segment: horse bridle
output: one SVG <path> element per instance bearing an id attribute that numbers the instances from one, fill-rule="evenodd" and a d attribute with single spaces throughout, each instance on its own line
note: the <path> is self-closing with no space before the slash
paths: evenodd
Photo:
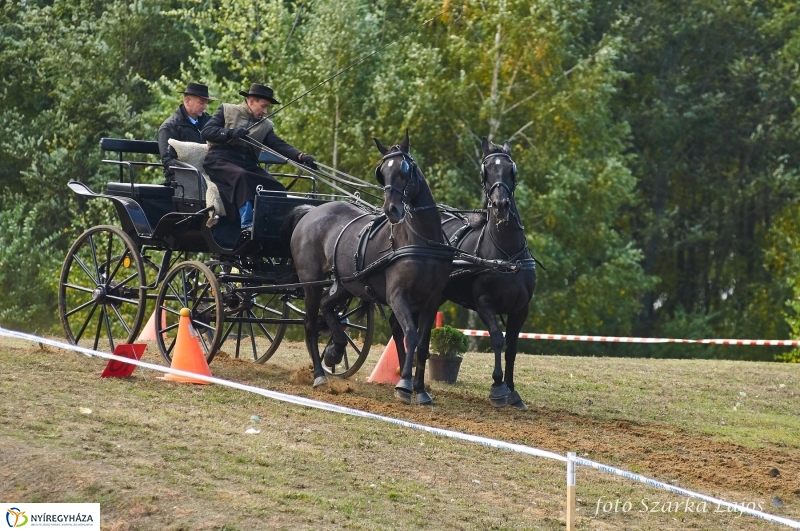
<path id="1" fill-rule="evenodd" d="M 496 187 L 504 186 L 513 198 L 517 182 L 517 167 L 511 156 L 505 153 L 491 153 L 484 158 L 481 164 L 481 186 L 487 199 L 487 204 L 490 208 L 495 204 L 490 197 Z M 486 186 L 487 173 L 486 166 L 488 160 L 497 157 L 503 157 L 512 163 L 512 170 L 513 186 L 509 187 L 503 180 L 494 183 L 487 191 Z"/>
<path id="2" fill-rule="evenodd" d="M 402 151 L 392 151 L 384 155 L 375 170 L 376 180 L 383 185 L 385 181 L 382 174 L 381 169 L 385 161 L 397 157 L 402 157 L 400 164 L 400 172 L 407 179 L 406 186 L 402 190 L 398 187 L 391 184 L 383 186 L 384 195 L 388 192 L 396 192 L 402 195 L 402 203 L 405 210 L 410 211 L 408 204 L 413 197 L 408 196 L 408 191 L 412 184 L 416 184 L 419 189 L 417 170 L 417 165 L 413 158 L 410 154 Z"/>

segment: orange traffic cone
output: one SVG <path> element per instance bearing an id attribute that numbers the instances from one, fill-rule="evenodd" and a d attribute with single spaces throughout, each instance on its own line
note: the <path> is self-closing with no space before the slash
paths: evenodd
<path id="1" fill-rule="evenodd" d="M 190 320 L 190 309 L 182 308 L 180 312 L 180 321 L 172 358 L 171 368 L 208 376 L 212 375 L 197 337 L 197 333 L 192 326 Z M 167 373 L 162 379 L 171 381 L 188 383 L 205 384 L 211 383 L 203 380 Z"/>
<path id="2" fill-rule="evenodd" d="M 155 309 L 145 326 L 137 340 L 137 344 L 146 341 L 155 341 L 157 337 L 156 335 L 155 318 Z M 166 326 L 166 312 L 162 312 L 161 327 L 162 331 Z"/>
<path id="3" fill-rule="evenodd" d="M 370 376 L 367 378 L 367 382 L 376 383 L 387 383 L 395 385 L 401 380 L 400 376 L 399 357 L 393 337 L 387 344 L 379 360 Z"/>

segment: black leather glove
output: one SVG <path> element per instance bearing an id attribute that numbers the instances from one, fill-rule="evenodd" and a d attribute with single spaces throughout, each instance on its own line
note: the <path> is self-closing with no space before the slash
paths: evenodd
<path id="1" fill-rule="evenodd" d="M 315 158 L 309 154 L 303 153 L 300 157 L 300 162 L 305 165 L 315 170 L 318 169 Z"/>
<path id="2" fill-rule="evenodd" d="M 244 137 L 248 135 L 249 132 L 248 129 L 241 127 L 237 128 L 235 128 L 230 131 L 229 139 L 233 140 L 234 139 L 239 139 Z"/>

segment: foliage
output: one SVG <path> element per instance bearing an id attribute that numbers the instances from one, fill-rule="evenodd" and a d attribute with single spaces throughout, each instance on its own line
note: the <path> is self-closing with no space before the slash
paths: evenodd
<path id="1" fill-rule="evenodd" d="M 90 208 L 64 189 L 70 179 L 81 180 L 96 189 L 109 179 L 100 169 L 99 139 L 103 136 L 152 136 L 153 130 L 137 122 L 137 109 L 147 104 L 148 90 L 139 80 L 139 76 L 158 76 L 177 67 L 175 52 L 181 50 L 181 39 L 173 36 L 158 15 L 163 2 L 150 0 L 133 3 L 56 0 L 52 2 L 5 2 L 0 9 L 0 74 L 5 82 L 0 97 L 0 129 L 4 134 L 0 152 L 0 221 L 5 229 L 0 237 L 0 319 L 4 325 L 24 329 L 47 330 L 57 322 L 55 298 L 59 267 L 71 242 L 83 229 L 109 219 L 109 208 Z"/>
<path id="2" fill-rule="evenodd" d="M 82 230 L 102 222 L 117 222 L 109 204 L 82 201 L 64 190 L 69 179 L 78 179 L 99 191 L 115 173 L 102 165 L 97 141 L 104 136 L 150 138 L 180 100 L 176 92 L 188 81 L 204 81 L 221 101 L 239 101 L 238 91 L 254 82 L 271 84 L 284 104 L 440 11 L 443 15 L 279 112 L 274 118 L 279 135 L 326 163 L 368 180 L 378 158 L 372 136 L 392 145 L 409 129 L 413 154 L 440 203 L 478 209 L 483 201 L 478 178 L 480 136 L 509 143 L 520 172 L 515 198 L 533 254 L 544 264 L 525 330 L 579 334 L 779 338 L 799 334 L 800 264 L 795 237 L 800 141 L 800 6 L 786 2 L 640 0 L 599 3 L 516 0 L 455 4 L 448 0 L 185 0 L 155 1 L 44 0 L 36 2 L 13 1 L 0 4 L 0 73 L 5 81 L 0 97 L 0 221 L 6 229 L 0 237 L 0 321 L 6 327 L 56 330 L 57 271 L 70 244 Z M 551 353 L 764 358 L 772 353 L 718 348 L 631 350 L 618 346 L 563 343 L 546 346 Z M 466 323 L 465 312 L 453 313 L 460 327 Z M 142 178 L 159 179 L 156 171 Z"/>
<path id="3" fill-rule="evenodd" d="M 797 198 L 799 141 L 797 115 L 800 9 L 796 3 L 735 0 L 728 2 L 681 2 L 665 0 L 613 3 L 625 15 L 615 31 L 607 4 L 596 20 L 607 20 L 598 30 L 608 29 L 627 41 L 618 67 L 631 74 L 622 79 L 612 103 L 616 115 L 632 127 L 629 167 L 637 179 L 640 200 L 630 215 L 646 274 L 657 276 L 660 282 L 643 298 L 644 308 L 636 330 L 643 334 L 662 334 L 667 326 L 683 337 L 696 325 L 685 319 L 686 328 L 675 328 L 681 320 L 674 317 L 681 312 L 700 317 L 715 337 L 786 337 L 788 330 L 781 307 L 790 294 L 786 280 L 764 265 L 775 215 Z"/>
<path id="4" fill-rule="evenodd" d="M 467 351 L 468 345 L 468 341 L 467 336 L 458 329 L 447 325 L 441 327 L 432 329 L 431 334 L 430 343 L 431 349 L 440 355 L 450 357 L 460 356 Z"/>

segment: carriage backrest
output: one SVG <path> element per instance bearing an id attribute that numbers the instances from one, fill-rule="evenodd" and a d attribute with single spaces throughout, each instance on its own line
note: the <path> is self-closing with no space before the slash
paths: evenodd
<path id="1" fill-rule="evenodd" d="M 152 141 L 112 138 L 102 138 L 99 145 L 103 151 L 114 152 L 118 153 L 118 160 L 110 160 L 104 159 L 103 162 L 119 165 L 119 182 L 107 182 L 105 194 L 121 197 L 127 197 L 136 200 L 144 212 L 151 226 L 155 226 L 160 218 L 165 214 L 175 210 L 172 199 L 175 190 L 170 187 L 157 184 L 135 184 L 136 178 L 134 168 L 139 166 L 152 167 L 161 167 L 161 161 L 153 162 L 130 159 L 129 154 L 154 155 L 159 156 L 158 142 Z M 124 168 L 128 166 L 129 176 L 126 183 Z"/>
<path id="2" fill-rule="evenodd" d="M 153 162 L 126 160 L 124 154 L 129 153 L 151 155 L 159 155 L 158 142 L 154 141 L 135 140 L 112 138 L 101 138 L 100 143 L 101 150 L 118 153 L 118 160 L 112 160 L 104 159 L 103 162 L 119 165 L 119 181 L 124 182 L 124 166 L 127 166 L 129 170 L 129 181 L 132 185 L 135 181 L 134 166 L 161 166 L 160 162 Z"/>
<path id="3" fill-rule="evenodd" d="M 105 151 L 114 151 L 119 153 L 121 161 L 123 153 L 152 154 L 159 155 L 158 141 L 135 140 L 112 138 L 101 138 L 100 147 Z"/>

